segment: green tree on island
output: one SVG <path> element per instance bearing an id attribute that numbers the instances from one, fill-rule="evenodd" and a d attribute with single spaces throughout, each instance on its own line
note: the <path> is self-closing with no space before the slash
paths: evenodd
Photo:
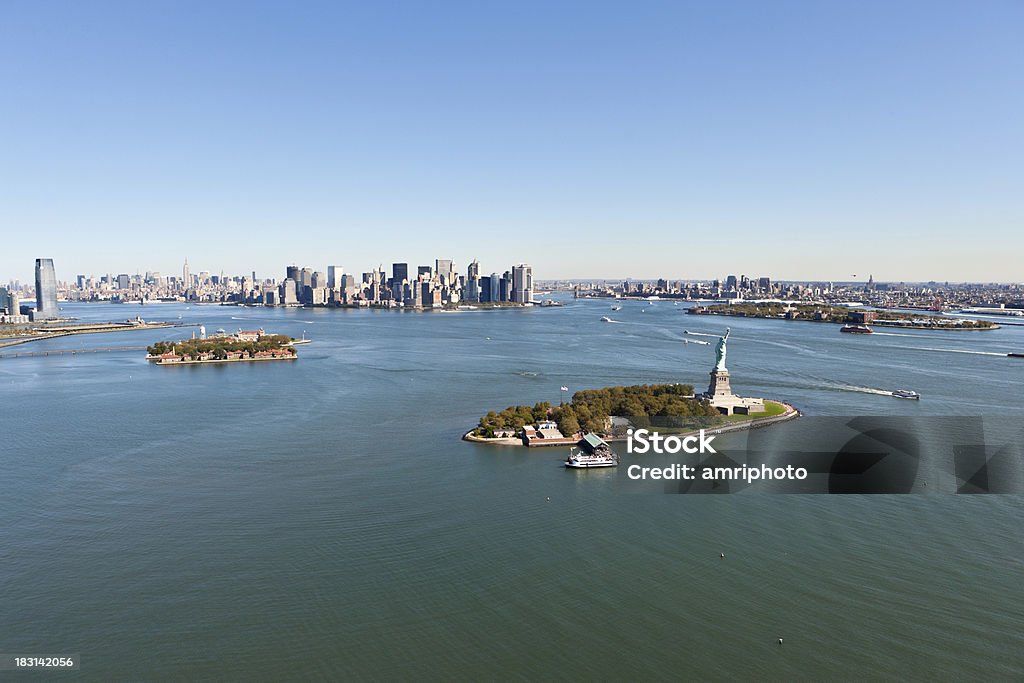
<path id="1" fill-rule="evenodd" d="M 242 341 L 227 337 L 216 337 L 208 339 L 193 339 L 176 342 L 160 341 L 146 348 L 149 356 L 158 356 L 168 353 L 173 353 L 183 359 L 187 357 L 196 360 L 208 353 L 215 359 L 222 360 L 227 359 L 230 353 L 242 353 L 253 359 L 258 352 L 284 350 L 295 356 L 295 349 L 287 345 L 294 340 L 286 335 L 265 335 L 257 341 Z"/>
<path id="2" fill-rule="evenodd" d="M 555 407 L 546 402 L 536 404 L 532 409 L 525 406 L 513 406 L 499 412 L 491 411 L 481 418 L 475 432 L 478 436 L 493 437 L 497 431 L 510 430 L 518 432 L 526 425 L 549 419 L 555 421 L 560 431 L 567 436 L 581 432 L 609 433 L 612 415 L 632 418 L 655 417 L 717 417 L 719 412 L 705 400 L 694 397 L 694 387 L 684 384 L 619 386 L 575 392 L 570 403 Z"/>

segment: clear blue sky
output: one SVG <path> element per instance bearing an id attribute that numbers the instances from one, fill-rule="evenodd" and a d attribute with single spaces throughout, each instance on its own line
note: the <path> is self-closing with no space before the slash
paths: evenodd
<path id="1" fill-rule="evenodd" d="M 31 278 L 34 257 L 54 257 L 59 276 L 144 271 L 180 272 L 184 256 L 198 270 L 281 276 L 286 263 L 362 271 L 374 264 L 454 257 L 461 270 L 475 255 L 486 272 L 529 261 L 538 277 L 714 277 L 730 273 L 825 279 L 872 272 L 876 279 L 1024 280 L 1024 4 L 1020 0 L 944 1 L 558 2 L 52 2 L 0 1 L 0 281 Z"/>

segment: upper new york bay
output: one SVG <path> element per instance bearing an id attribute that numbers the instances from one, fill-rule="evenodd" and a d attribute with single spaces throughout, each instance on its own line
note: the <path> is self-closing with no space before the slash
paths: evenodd
<path id="1" fill-rule="evenodd" d="M 607 325 L 605 302 L 567 300 L 565 308 L 419 313 L 384 311 L 66 304 L 64 312 L 85 321 L 120 320 L 128 315 L 281 333 L 312 338 L 295 363 L 167 368 L 147 365 L 142 351 L 0 359 L 2 478 L 0 534 L 3 617 L 0 652 L 34 654 L 78 653 L 85 679 L 528 679 L 765 678 L 769 679 L 960 678 L 1019 679 L 1024 673 L 1024 612 L 1020 592 L 1024 555 L 1020 496 L 624 495 L 612 472 L 567 472 L 559 466 L 564 450 L 481 447 L 458 439 L 486 410 L 560 399 L 560 390 L 659 382 L 706 384 L 714 347 L 683 343 L 683 329 L 717 335 L 731 325 L 729 365 L 737 392 L 786 400 L 808 415 L 1023 415 L 1024 361 L 999 355 L 1024 349 L 1024 326 L 979 333 L 901 332 L 844 336 L 832 325 L 682 315 L 683 306 L 627 301 Z M 56 338 L 7 351 L 146 345 L 191 328 Z M 920 403 L 869 393 L 899 386 L 921 392 Z"/>

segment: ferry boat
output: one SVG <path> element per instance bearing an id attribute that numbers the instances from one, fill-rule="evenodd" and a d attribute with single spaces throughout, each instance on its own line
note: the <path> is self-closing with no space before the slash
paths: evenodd
<path id="1" fill-rule="evenodd" d="M 608 467 L 614 467 L 618 465 L 618 457 L 604 441 L 595 434 L 589 433 L 584 436 L 578 448 L 572 448 L 564 464 L 566 468 L 579 469 L 584 469 Z"/>
<path id="2" fill-rule="evenodd" d="M 869 327 L 865 325 L 856 324 L 856 325 L 847 324 L 842 327 L 840 331 L 844 333 L 848 333 L 867 334 L 873 333 L 873 330 Z"/>
<path id="3" fill-rule="evenodd" d="M 916 400 L 920 400 L 920 394 L 915 391 L 903 389 L 898 389 L 891 392 L 891 396 L 898 398 Z"/>
<path id="4" fill-rule="evenodd" d="M 564 464 L 566 468 L 579 469 L 584 469 L 608 467 L 614 467 L 618 465 L 618 459 L 616 455 L 592 455 L 584 453 L 580 449 L 573 448 Z"/>

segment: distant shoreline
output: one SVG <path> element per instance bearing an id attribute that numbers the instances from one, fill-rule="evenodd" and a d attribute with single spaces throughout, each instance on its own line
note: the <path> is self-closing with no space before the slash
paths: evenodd
<path id="1" fill-rule="evenodd" d="M 926 331 L 953 331 L 957 332 L 970 331 L 986 331 L 1000 329 L 1000 324 L 989 321 L 983 321 L 991 324 L 982 326 L 960 326 L 952 324 L 945 325 L 939 324 L 915 324 L 910 322 L 903 324 L 896 322 L 874 320 L 863 323 L 851 323 L 847 320 L 839 320 L 832 318 L 813 319 L 809 318 L 786 318 L 773 315 L 753 314 L 742 311 L 731 312 L 720 309 L 715 310 L 709 309 L 699 310 L 692 308 L 686 311 L 687 315 L 706 316 L 716 316 L 768 320 L 784 322 L 795 322 L 820 323 L 836 325 L 861 324 L 871 327 L 883 327 L 895 329 Z M 938 316 L 930 316 L 937 319 L 942 319 Z"/>
<path id="2" fill-rule="evenodd" d="M 139 324 L 131 323 L 89 323 L 69 327 L 65 329 L 55 328 L 52 332 L 45 331 L 33 336 L 12 337 L 10 341 L 0 341 L 0 348 L 49 339 L 84 334 L 89 334 L 143 330 L 162 329 L 187 326 L 179 323 L 161 322 L 143 323 Z M 39 330 L 44 328 L 28 326 L 32 329 Z"/>

